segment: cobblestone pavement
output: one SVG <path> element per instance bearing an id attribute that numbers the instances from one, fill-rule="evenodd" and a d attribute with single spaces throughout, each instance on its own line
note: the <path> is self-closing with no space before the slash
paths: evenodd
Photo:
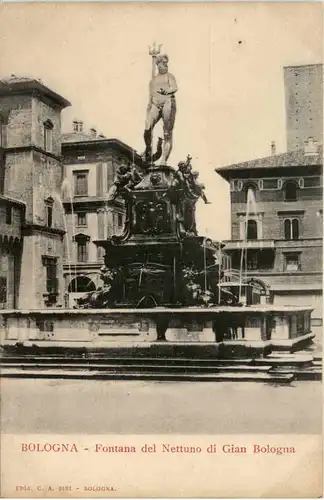
<path id="1" fill-rule="evenodd" d="M 270 385 L 262 383 L 202 382 L 151 382 L 129 381 L 53 380 L 1 379 L 1 428 L 3 433 L 88 433 L 92 434 L 107 433 L 143 434 L 156 433 L 218 434 L 251 433 L 321 433 L 321 416 L 322 384 L 318 382 L 295 382 L 290 385 Z"/>

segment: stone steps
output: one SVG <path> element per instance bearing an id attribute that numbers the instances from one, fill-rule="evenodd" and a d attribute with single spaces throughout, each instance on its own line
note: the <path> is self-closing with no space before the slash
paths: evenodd
<path id="1" fill-rule="evenodd" d="M 274 355 L 270 355 L 263 358 L 257 360 L 259 364 L 264 365 L 287 366 L 304 366 L 311 365 L 314 361 L 314 357 L 310 355 L 282 356 Z"/>
<path id="2" fill-rule="evenodd" d="M 73 370 L 33 370 L 25 369 L 25 370 L 10 368 L 3 368 L 1 371 L 1 376 L 7 378 L 26 378 L 65 379 L 111 380 L 141 380 L 164 381 L 200 381 L 221 382 L 230 381 L 251 382 L 290 383 L 294 377 L 292 374 L 272 374 L 260 372 L 250 373 L 213 373 L 209 374 L 203 373 L 156 373 L 156 371 L 150 372 L 140 372 L 124 373 L 106 370 L 105 371 Z"/>
<path id="3" fill-rule="evenodd" d="M 9 356 L 1 358 L 1 364 L 6 365 L 14 363 L 32 364 L 39 363 L 43 365 L 54 363 L 65 364 L 67 363 L 72 364 L 114 364 L 118 365 L 135 363 L 143 365 L 147 364 L 162 365 L 171 365 L 175 364 L 179 366 L 186 365 L 197 366 L 195 365 L 222 366 L 231 366 L 254 365 L 254 361 L 252 358 L 242 359 L 237 358 L 231 359 L 207 358 L 198 359 L 200 358 L 164 357 L 121 357 L 117 356 L 111 357 L 102 357 L 90 356 L 84 357 L 36 356 Z"/>
<path id="4" fill-rule="evenodd" d="M 192 365 L 188 364 L 184 365 L 160 364 L 148 364 L 128 363 L 123 364 L 111 363 L 99 364 L 91 363 L 87 364 L 83 363 L 76 363 L 72 364 L 68 362 L 63 364 L 51 363 L 42 364 L 40 363 L 30 363 L 26 364 L 19 362 L 21 363 L 7 363 L 3 365 L 5 369 L 37 370 L 85 370 L 94 371 L 117 370 L 121 372 L 128 371 L 142 371 L 144 372 L 152 370 L 159 372 L 175 372 L 179 371 L 186 372 L 236 372 L 249 372 L 253 373 L 260 372 L 266 373 L 271 370 L 271 366 L 236 365 L 232 366 L 224 366 Z"/>
<path id="5" fill-rule="evenodd" d="M 322 366 L 322 361 L 314 358 L 310 355 L 296 356 L 292 355 L 286 356 L 270 355 L 263 358 L 234 358 L 230 359 L 214 358 L 199 358 L 177 357 L 157 357 L 114 356 L 56 356 L 33 356 L 29 355 L 13 356 L 8 356 L 1 357 L 1 364 L 6 365 L 12 363 L 16 363 L 33 364 L 38 362 L 43 365 L 56 362 L 62 364 L 68 363 L 71 364 L 122 364 L 137 363 L 143 365 L 147 364 L 166 365 L 174 364 L 179 365 L 189 365 L 227 366 L 256 365 L 269 366 L 273 365 L 280 366 L 303 366 L 311 365 Z"/>
<path id="6" fill-rule="evenodd" d="M 289 367 L 283 367 L 271 369 L 268 373 L 273 374 L 292 374 L 296 380 L 322 380 L 322 370 L 314 366 L 299 368 Z"/>
<path id="7" fill-rule="evenodd" d="M 47 352 L 42 355 L 34 355 L 29 352 L 20 354 L 5 352 L 1 360 L 1 376 L 5 377 L 78 378 L 113 378 L 117 379 L 138 378 L 157 380 L 207 380 L 240 380 L 244 381 L 255 380 L 260 380 L 272 382 L 281 381 L 289 382 L 294 379 L 299 380 L 320 380 L 322 376 L 322 367 L 319 357 L 315 362 L 313 356 L 307 353 L 292 354 L 288 353 L 277 353 L 271 354 L 264 358 L 241 358 L 223 359 L 215 357 L 200 358 L 184 356 L 168 356 L 164 353 L 159 357 L 155 354 L 151 356 L 139 355 L 135 351 L 112 355 L 109 351 L 97 352 L 59 354 Z"/>

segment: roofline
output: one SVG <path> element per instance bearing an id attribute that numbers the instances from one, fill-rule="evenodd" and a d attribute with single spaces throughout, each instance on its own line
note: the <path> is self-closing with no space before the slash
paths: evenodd
<path id="1" fill-rule="evenodd" d="M 231 165 L 226 166 L 222 167 L 218 167 L 214 169 L 215 172 L 220 173 L 229 171 L 233 171 L 240 170 L 238 171 L 251 170 L 255 170 L 260 168 L 263 170 L 267 169 L 286 168 L 291 168 L 295 167 L 297 168 L 306 167 L 308 168 L 313 166 L 316 167 L 320 167 L 321 165 L 322 164 L 315 163 L 296 165 L 284 165 L 268 166 L 262 167 L 256 166 L 252 168 L 250 167 L 246 167 L 242 166 L 246 163 L 249 163 L 249 161 L 245 161 L 247 162 L 242 162 L 232 165 L 235 165 L 235 167 Z M 259 161 L 257 160 L 251 160 L 251 162 L 254 161 Z M 264 159 L 262 158 L 261 157 L 260 161 Z"/>
<path id="2" fill-rule="evenodd" d="M 312 167 L 321 167 L 322 163 L 320 164 L 316 162 L 312 163 L 305 163 L 297 165 L 290 164 L 284 165 L 277 165 L 261 166 L 256 163 L 260 162 L 264 162 L 273 159 L 275 156 L 280 157 L 284 157 L 290 154 L 292 152 L 284 152 L 273 156 L 269 156 L 257 158 L 252 160 L 246 160 L 241 162 L 229 164 L 228 165 L 214 168 L 214 171 L 222 177 L 227 180 L 231 172 L 247 172 L 256 171 L 263 170 L 261 171 L 280 169 L 302 168 L 305 167 L 309 168 Z M 322 147 L 321 145 L 313 159 L 318 159 L 318 155 L 322 153 L 321 152 Z M 255 163 L 253 167 L 247 165 L 253 163 Z M 313 158 L 310 155 L 309 158 Z"/>
<path id="3" fill-rule="evenodd" d="M 308 165 L 305 164 L 301 165 L 282 165 L 262 167 L 246 167 L 238 166 L 234 168 L 229 167 L 225 167 L 215 168 L 214 171 L 227 181 L 231 180 L 234 174 L 239 173 L 252 173 L 256 175 L 264 175 L 265 172 L 282 170 L 287 171 L 285 170 L 290 170 L 295 168 L 300 170 L 304 168 L 305 169 L 315 168 L 322 169 L 322 165 L 316 164 L 310 164 Z"/>
<path id="4" fill-rule="evenodd" d="M 323 66 L 323 63 L 315 63 L 313 64 L 306 64 L 287 66 L 283 66 L 284 69 L 289 68 L 293 68 L 310 67 L 319 66 Z"/>
<path id="5" fill-rule="evenodd" d="M 71 103 L 66 99 L 43 84 L 35 79 L 31 79 L 27 81 L 8 81 L 0 80 L 0 95 L 19 94 L 31 93 L 38 92 L 44 96 L 52 99 L 55 103 L 61 107 L 61 109 L 71 106 Z"/>
<path id="6" fill-rule="evenodd" d="M 72 142 L 68 141 L 61 141 L 62 149 L 66 148 L 93 147 L 104 146 L 108 146 L 115 145 L 124 150 L 135 156 L 137 159 L 141 159 L 141 157 L 137 151 L 133 148 L 120 140 L 116 138 L 112 138 L 106 139 L 102 138 L 97 140 L 85 140 Z"/>
<path id="7" fill-rule="evenodd" d="M 0 202 L 3 201 L 9 201 L 10 203 L 22 206 L 24 208 L 26 207 L 26 203 L 16 199 L 9 197 L 5 195 L 0 194 Z"/>

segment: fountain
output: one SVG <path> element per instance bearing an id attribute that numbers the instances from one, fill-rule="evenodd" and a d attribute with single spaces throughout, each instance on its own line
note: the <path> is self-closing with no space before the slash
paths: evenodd
<path id="1" fill-rule="evenodd" d="M 189 155 L 174 168 L 167 163 L 172 149 L 173 131 L 176 111 L 175 96 L 177 86 L 175 78 L 168 71 L 168 57 L 159 55 L 159 48 L 149 51 L 159 71 L 157 75 L 153 72 L 150 88 L 150 97 L 144 134 L 145 146 L 141 167 L 120 165 L 114 183 L 107 194 L 107 205 L 117 197 L 123 199 L 126 207 L 124 233 L 94 242 L 105 251 L 105 265 L 101 271 L 102 287 L 94 292 L 90 292 L 77 301 L 77 308 L 72 310 L 60 309 L 3 311 L 2 345 L 7 346 L 60 348 L 92 350 L 102 348 L 127 356 L 164 356 L 221 357 L 225 358 L 266 356 L 274 349 L 291 351 L 313 337 L 310 327 L 311 308 L 265 305 L 247 306 L 239 302 L 230 292 L 219 294 L 222 271 L 219 257 L 221 245 L 197 234 L 195 214 L 196 204 L 201 197 L 208 204 L 203 185 L 199 183 Z M 159 119 L 163 119 L 164 139 L 159 139 L 156 153 L 152 153 L 153 128 Z M 248 193 L 248 212 L 255 212 L 250 194 Z M 242 331 L 239 338 L 229 332 Z M 243 263 L 242 259 L 240 277 L 242 286 Z M 154 163 L 161 157 L 160 165 Z"/>
<path id="2" fill-rule="evenodd" d="M 247 271 L 247 254 L 248 250 L 247 247 L 247 243 L 249 236 L 249 224 L 250 216 L 257 215 L 257 210 L 255 198 L 255 193 L 254 188 L 248 186 L 247 193 L 246 210 L 244 226 L 244 241 L 245 245 L 241 251 L 240 265 L 239 280 L 239 298 L 242 298 L 242 286 L 244 281 L 245 292 L 244 297 L 245 304 L 247 304 L 247 296 L 248 298 L 247 287 L 249 286 L 248 282 Z M 255 224 L 255 228 L 257 228 L 256 224 L 254 220 L 251 221 Z M 255 233 L 255 240 L 259 236 Z M 245 274 L 244 272 L 244 266 L 245 268 Z"/>
<path id="3" fill-rule="evenodd" d="M 73 203 L 73 193 L 71 185 L 68 179 L 64 177 L 62 184 L 60 197 L 59 195 L 61 206 L 63 211 L 63 215 L 65 227 L 67 227 L 67 222 L 66 218 L 67 216 L 64 209 L 63 200 L 67 199 L 71 209 L 71 216 L 72 222 L 71 226 L 72 230 L 72 241 L 74 241 L 76 233 L 75 224 L 75 217 Z M 72 279 L 71 276 L 72 276 L 71 269 L 72 253 L 69 247 L 69 238 L 66 238 L 67 251 L 68 257 L 69 268 L 70 278 L 70 283 Z M 74 276 L 78 275 L 74 266 Z M 66 228 L 66 234 L 68 231 Z"/>

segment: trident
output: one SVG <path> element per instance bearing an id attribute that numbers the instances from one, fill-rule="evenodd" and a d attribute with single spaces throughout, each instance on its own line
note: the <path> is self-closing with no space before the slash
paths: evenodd
<path id="1" fill-rule="evenodd" d="M 156 45 L 156 42 L 154 41 L 152 46 L 149 46 L 149 55 L 153 56 L 152 57 L 152 79 L 155 75 L 155 62 L 156 58 L 160 53 L 160 49 L 161 51 L 162 44 Z"/>

